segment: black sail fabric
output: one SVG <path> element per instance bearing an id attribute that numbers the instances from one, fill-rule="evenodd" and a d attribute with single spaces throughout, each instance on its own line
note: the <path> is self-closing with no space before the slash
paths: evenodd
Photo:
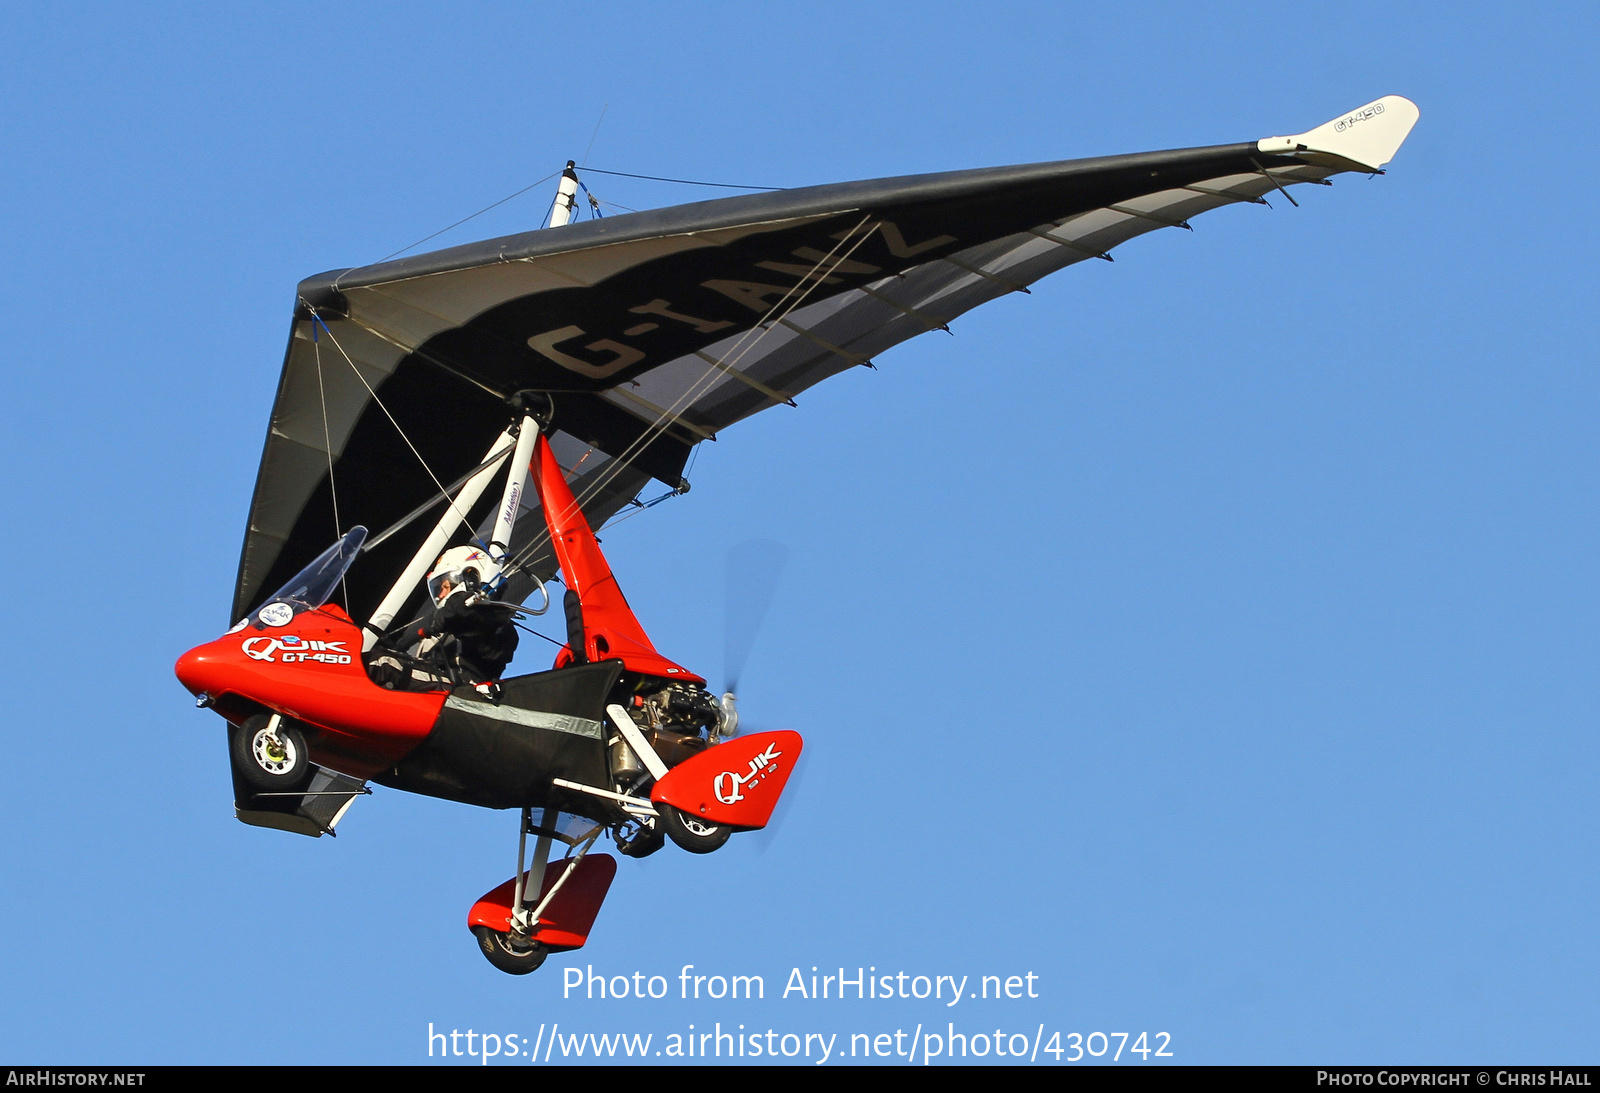
<path id="1" fill-rule="evenodd" d="M 1226 205 L 1255 201 L 1345 171 L 1377 172 L 1404 140 L 1418 113 L 1409 101 L 1390 95 L 1304 134 L 1212 147 L 866 181 L 742 196 L 566 225 L 310 278 L 302 282 L 251 509 L 233 606 L 237 619 L 336 538 L 331 470 L 343 529 L 360 523 L 378 533 L 429 500 L 445 485 L 472 471 L 511 416 L 507 398 L 522 389 L 548 392 L 554 408 L 552 445 L 591 524 L 598 527 L 655 479 L 676 486 L 693 446 L 843 370 L 1069 265 L 1104 257 L 1122 242 Z M 421 540 L 438 512 L 378 545 L 347 579 L 352 614 L 365 619 Z M 555 571 L 553 556 L 537 549 L 543 523 L 524 510 L 513 545 L 542 576 Z M 470 518 L 482 520 L 495 499 L 485 497 Z"/>

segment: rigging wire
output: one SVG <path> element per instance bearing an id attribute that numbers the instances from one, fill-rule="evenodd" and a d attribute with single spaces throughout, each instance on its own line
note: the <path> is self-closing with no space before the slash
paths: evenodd
<path id="1" fill-rule="evenodd" d="M 448 499 L 449 506 L 456 514 L 469 533 L 476 536 L 476 530 L 455 502 L 416 447 L 350 357 L 319 315 L 312 313 L 314 328 L 319 327 L 329 334 L 330 339 L 366 389 L 373 401 L 381 409 L 437 487 Z"/>
<path id="2" fill-rule="evenodd" d="M 555 645 L 562 648 L 566 647 L 566 643 L 550 637 L 522 623 L 511 620 L 516 627 Z"/>
<path id="3" fill-rule="evenodd" d="M 680 179 L 606 170 L 584 165 L 576 169 L 601 174 L 654 181 L 717 188 L 757 191 L 774 191 L 790 189 L 786 187 L 743 185 Z"/>
<path id="4" fill-rule="evenodd" d="M 415 508 L 408 514 L 379 533 L 368 538 L 363 544 L 362 554 L 370 551 L 429 511 L 443 499 L 447 499 L 480 472 L 489 468 L 515 450 L 512 444 L 495 452 L 483 462 L 463 474 L 450 484 L 445 492 L 435 494 Z"/>
<path id="5" fill-rule="evenodd" d="M 646 510 L 677 496 L 681 496 L 684 491 L 673 489 L 646 502 L 642 502 L 635 498 L 628 501 L 626 511 L 615 514 L 599 529 L 594 532 L 597 536 L 602 531 L 607 531 Z"/>
<path id="6" fill-rule="evenodd" d="M 871 219 L 869 214 L 841 236 L 833 248 L 813 265 L 766 313 L 755 325 L 744 331 L 724 365 L 733 368 L 792 312 L 872 235 L 878 225 L 873 224 L 835 260 L 834 256 Z M 667 429 L 681 407 L 699 397 L 719 375 L 721 369 L 714 363 L 647 427 L 643 432 L 609 463 L 596 472 L 596 481 L 586 486 L 574 500 L 579 510 L 634 462 L 655 439 Z M 513 567 L 523 568 L 551 541 L 548 526 L 510 560 Z M 830 261 L 830 268 L 819 276 L 818 271 Z M 790 303 L 788 299 L 803 287 L 803 291 Z"/>
<path id="7" fill-rule="evenodd" d="M 840 238 L 838 243 L 774 303 L 757 323 L 743 333 L 723 367 L 733 368 L 769 334 L 870 237 L 876 225 L 866 231 L 823 275 L 812 278 L 871 218 L 866 216 Z M 713 364 L 670 405 L 629 446 L 596 474 L 596 481 L 586 486 L 575 500 L 579 511 L 633 463 L 678 417 L 678 410 L 700 396 L 721 369 Z M 425 470 L 469 534 L 476 536 L 476 530 L 444 486 L 320 315 L 313 314 L 313 341 L 318 345 L 319 391 L 322 378 L 320 370 L 320 345 L 315 334 L 318 327 L 328 333 L 331 341 Z M 383 262 L 471 220 L 556 177 L 556 171 L 506 197 L 379 260 Z M 691 185 L 748 190 L 778 190 L 784 187 L 756 187 L 649 176 L 584 167 L 595 173 Z M 551 541 L 547 526 L 531 543 L 508 561 L 508 568 L 521 570 Z M 632 515 L 665 499 L 665 495 L 635 509 Z M 332 487 L 331 446 L 329 442 L 330 483 Z M 327 417 L 324 403 L 324 431 L 327 438 Z M 803 288 L 791 304 L 788 299 Z"/>
<path id="8" fill-rule="evenodd" d="M 319 340 L 314 325 L 313 330 L 313 340 L 319 391 L 319 396 L 325 445 L 325 453 L 328 459 L 328 472 L 336 539 L 343 537 L 342 525 L 339 514 L 329 424 Z"/>
<path id="9" fill-rule="evenodd" d="M 608 101 L 603 106 L 591 136 L 590 142 L 586 148 L 583 159 L 587 159 L 591 152 L 604 118 L 609 107 Z"/>
<path id="10" fill-rule="evenodd" d="M 377 264 L 391 260 L 492 210 L 559 176 L 558 170 L 476 211 L 377 260 Z M 789 189 L 785 187 L 741 185 L 653 176 L 583 166 L 577 169 L 613 176 L 705 187 L 755 191 L 775 191 Z M 591 151 L 609 104 L 603 106 L 585 153 L 585 159 Z M 540 227 L 547 226 L 548 210 Z M 629 211 L 636 211 L 625 206 L 617 205 Z M 338 289 L 338 278 L 333 286 Z"/>
<path id="11" fill-rule="evenodd" d="M 390 254 L 378 260 L 379 263 L 387 261 L 472 220 L 493 209 L 545 183 L 561 173 L 554 172 L 493 203 Z M 334 288 L 339 287 L 336 279 Z"/>
<path id="12" fill-rule="evenodd" d="M 826 281 L 876 230 L 876 224 L 854 242 L 846 253 L 835 260 L 827 272 L 817 276 L 818 271 L 871 218 L 865 215 L 857 224 L 843 235 L 833 249 L 816 262 L 768 311 L 757 323 L 743 333 L 722 365 L 728 368 L 734 367 L 792 312 L 799 307 L 816 287 Z M 602 479 L 586 489 L 577 500 L 580 506 L 590 500 L 612 479 L 641 455 L 644 449 L 668 428 L 680 409 L 700 396 L 719 376 L 720 368 L 713 363 L 669 406 L 665 408 L 655 421 L 601 472 Z M 788 298 L 803 286 L 805 290 L 785 308 Z M 775 316 L 781 307 L 784 312 Z"/>
<path id="13" fill-rule="evenodd" d="M 588 188 L 580 178 L 578 185 L 588 199 L 590 210 L 590 219 L 595 219 L 602 218 L 604 215 L 600 208 L 600 201 Z"/>
<path id="14" fill-rule="evenodd" d="M 320 345 L 315 326 L 313 326 L 313 339 L 326 455 L 328 460 L 328 477 L 335 529 L 335 540 L 343 538 L 342 524 L 339 516 L 333 458 L 325 393 L 322 363 L 320 353 Z M 343 596 L 346 613 L 349 613 L 348 589 L 343 576 L 340 577 L 340 588 Z"/>
<path id="15" fill-rule="evenodd" d="M 839 242 L 784 294 L 757 323 L 741 335 L 728 359 L 721 364 L 726 368 L 733 368 L 749 353 L 820 284 L 824 282 L 872 233 L 876 225 L 865 233 L 823 274 L 808 286 L 806 282 L 870 219 L 865 217 L 840 238 Z M 590 500 L 606 485 L 642 454 L 643 450 L 668 428 L 671 419 L 677 419 L 679 409 L 697 398 L 718 379 L 719 366 L 713 363 L 620 455 L 614 469 L 610 466 L 605 468 L 599 481 L 586 489 L 579 501 L 580 506 Z M 774 320 L 774 315 L 801 286 L 806 286 L 803 292 Z"/>

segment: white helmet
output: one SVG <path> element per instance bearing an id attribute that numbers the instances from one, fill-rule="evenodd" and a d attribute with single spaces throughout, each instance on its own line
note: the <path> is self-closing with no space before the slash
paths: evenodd
<path id="1" fill-rule="evenodd" d="M 492 591 L 498 582 L 501 574 L 500 566 L 483 550 L 469 546 L 460 546 L 444 551 L 427 577 L 428 590 L 436 605 L 442 606 L 449 596 L 465 587 L 469 592 Z"/>

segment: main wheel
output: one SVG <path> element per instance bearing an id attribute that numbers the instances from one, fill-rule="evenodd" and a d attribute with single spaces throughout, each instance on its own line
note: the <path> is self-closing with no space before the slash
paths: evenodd
<path id="1" fill-rule="evenodd" d="M 274 730 L 270 715 L 256 715 L 230 731 L 231 754 L 236 768 L 247 783 L 258 790 L 270 792 L 293 792 L 303 789 L 310 781 L 313 770 L 304 736 L 289 719 L 280 717 Z"/>
<path id="2" fill-rule="evenodd" d="M 732 826 L 711 823 L 666 804 L 657 804 L 660 817 L 660 825 L 671 840 L 680 847 L 692 853 L 704 854 L 713 852 L 725 844 L 732 833 Z"/>
<path id="3" fill-rule="evenodd" d="M 510 934 L 493 930 L 486 926 L 479 925 L 472 928 L 484 957 L 497 969 L 512 975 L 521 975 L 533 972 L 543 964 L 549 951 L 537 942 L 529 942 L 526 948 L 515 945 Z"/>

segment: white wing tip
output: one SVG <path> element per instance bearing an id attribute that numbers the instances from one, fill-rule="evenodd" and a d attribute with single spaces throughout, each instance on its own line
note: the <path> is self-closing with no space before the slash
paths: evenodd
<path id="1" fill-rule="evenodd" d="M 1320 158 L 1344 161 L 1344 165 L 1371 171 L 1379 170 L 1392 159 L 1419 117 L 1419 111 L 1415 104 L 1401 96 L 1389 95 L 1353 110 L 1300 135 L 1265 138 L 1257 142 L 1258 150 L 1266 154 L 1297 155 L 1314 161 Z"/>

